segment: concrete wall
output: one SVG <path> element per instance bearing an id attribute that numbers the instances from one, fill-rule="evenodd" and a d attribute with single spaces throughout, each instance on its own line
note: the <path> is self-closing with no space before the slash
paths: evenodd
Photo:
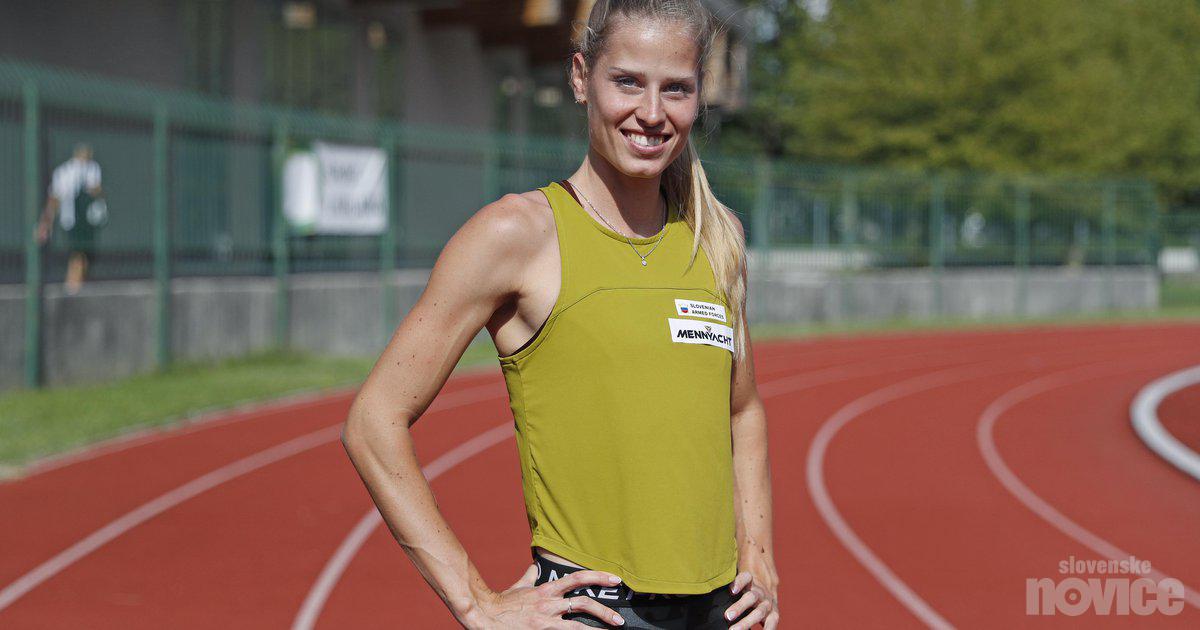
<path id="1" fill-rule="evenodd" d="M 1019 273 L 1012 268 L 944 270 L 940 282 L 926 269 L 863 272 L 842 276 L 830 273 L 768 272 L 751 273 L 749 316 L 751 323 L 792 323 L 921 319 L 944 316 L 967 319 L 1028 316 L 1039 317 L 1062 314 L 1098 312 L 1108 309 L 1110 296 L 1114 310 L 1154 309 L 1159 304 L 1159 279 L 1154 267 L 1117 269 L 1111 276 L 1100 269 L 1032 269 L 1025 278 L 1025 307 L 1021 310 Z M 941 287 L 940 304 L 937 291 L 938 283 Z"/>
<path id="2" fill-rule="evenodd" d="M 794 323 L 912 319 L 946 316 L 977 319 L 1018 315 L 1019 275 L 1012 269 L 944 270 L 941 279 L 941 307 L 937 303 L 936 283 L 928 269 L 866 272 L 844 276 L 795 272 L 755 272 L 751 273 L 749 316 L 752 323 Z M 76 296 L 63 296 L 60 284 L 45 287 L 43 324 L 45 380 L 48 385 L 97 382 L 148 371 L 154 368 L 154 299 L 151 280 L 92 282 Z M 224 358 L 267 348 L 275 341 L 274 278 L 180 278 L 172 281 L 172 353 L 179 360 Z M 382 325 L 382 287 L 375 273 L 298 274 L 291 277 L 289 337 L 292 347 L 332 355 L 379 355 L 392 331 Z M 1101 269 L 1030 270 L 1025 281 L 1025 315 L 1036 316 L 1103 311 L 1111 301 L 1116 310 L 1156 308 L 1159 300 L 1159 282 L 1155 269 L 1120 269 L 1109 276 Z M 0 287 L 0 390 L 23 386 L 24 294 L 21 285 Z M 429 270 L 395 271 L 396 312 L 403 316 L 419 298 Z M 479 331 L 477 341 L 490 340 L 486 330 Z"/>
<path id="3" fill-rule="evenodd" d="M 25 340 L 24 285 L 0 285 L 0 391 L 21 387 L 24 382 L 24 346 Z"/>

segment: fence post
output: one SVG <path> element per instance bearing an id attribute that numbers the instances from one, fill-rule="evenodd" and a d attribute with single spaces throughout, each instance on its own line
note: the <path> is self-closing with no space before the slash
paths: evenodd
<path id="1" fill-rule="evenodd" d="M 153 158 L 154 268 L 156 307 L 156 352 L 157 366 L 161 370 L 171 362 L 171 297 L 168 185 L 168 144 L 169 122 L 166 106 L 160 103 L 155 107 L 153 129 Z"/>
<path id="2" fill-rule="evenodd" d="M 39 96 L 36 84 L 28 80 L 23 87 L 24 158 L 25 226 L 25 338 L 24 351 L 25 384 L 29 389 L 41 386 L 42 362 L 41 332 L 42 310 L 42 269 L 41 250 L 35 232 L 39 222 L 40 172 L 40 144 Z"/>
<path id="3" fill-rule="evenodd" d="M 1157 275 L 1161 277 L 1161 269 L 1159 265 L 1159 253 L 1162 247 L 1164 231 L 1168 229 L 1164 224 L 1163 203 L 1153 186 L 1146 185 L 1148 199 L 1152 209 L 1152 219 L 1148 227 L 1146 260 L 1148 265 L 1152 265 Z"/>
<path id="4" fill-rule="evenodd" d="M 1104 245 L 1105 283 L 1106 305 L 1110 311 L 1116 308 L 1115 274 L 1116 268 L 1116 240 L 1115 236 L 1116 192 L 1113 184 L 1109 182 L 1104 187 L 1102 208 L 1103 214 L 1103 221 L 1102 225 Z"/>
<path id="5" fill-rule="evenodd" d="M 942 278 L 944 259 L 943 239 L 945 204 L 945 184 L 941 175 L 935 175 L 931 182 L 930 219 L 930 262 L 933 291 L 933 309 L 936 315 L 944 315 Z"/>
<path id="6" fill-rule="evenodd" d="M 1028 184 L 1023 181 L 1018 181 L 1015 193 L 1015 224 L 1014 263 L 1017 269 L 1017 308 L 1018 314 L 1024 316 L 1028 314 L 1028 277 L 1030 258 L 1029 224 L 1030 220 L 1030 194 Z"/>
<path id="7" fill-rule="evenodd" d="M 771 213 L 774 205 L 772 168 L 773 164 L 768 158 L 760 156 L 755 163 L 755 202 L 751 228 L 751 234 L 752 246 L 758 254 L 760 269 L 767 269 L 770 246 L 770 236 L 769 232 Z"/>
<path id="8" fill-rule="evenodd" d="M 855 246 L 857 242 L 856 235 L 858 214 L 857 183 L 853 175 L 845 174 L 842 178 L 841 200 L 839 216 L 840 236 L 842 255 L 841 267 L 838 272 L 839 282 L 839 298 L 840 308 L 843 319 L 848 319 L 851 311 L 849 284 L 849 278 Z"/>
<path id="9" fill-rule="evenodd" d="M 380 241 L 380 254 L 382 315 L 382 338 L 384 346 L 389 341 L 398 315 L 397 303 L 397 294 L 395 285 L 397 216 L 396 209 L 398 207 L 396 179 L 395 174 L 398 167 L 397 158 L 397 139 L 392 133 L 386 133 L 383 141 L 386 154 L 386 175 L 385 179 L 386 201 L 386 228 Z"/>
<path id="10" fill-rule="evenodd" d="M 288 286 L 289 256 L 287 226 L 283 209 L 283 190 L 282 174 L 287 151 L 287 124 L 281 121 L 274 126 L 272 144 L 272 171 L 274 195 L 273 202 L 273 219 L 272 252 L 276 284 L 275 307 L 276 318 L 275 329 L 275 345 L 277 349 L 285 349 L 288 344 L 290 323 Z"/>

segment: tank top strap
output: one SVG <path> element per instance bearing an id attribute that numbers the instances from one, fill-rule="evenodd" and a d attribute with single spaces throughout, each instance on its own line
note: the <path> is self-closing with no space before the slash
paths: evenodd
<path id="1" fill-rule="evenodd" d="M 615 231 L 592 216 L 562 183 L 555 181 L 541 188 L 553 209 L 558 232 L 563 274 L 561 300 L 567 302 L 599 289 L 622 287 L 701 286 L 713 293 L 716 287 L 709 262 L 702 249 L 697 252 L 695 264 L 688 264 L 694 234 L 683 218 L 676 204 L 668 203 L 667 221 L 659 233 L 645 237 L 628 237 Z M 647 261 L 642 265 L 642 255 Z"/>
<path id="2" fill-rule="evenodd" d="M 583 221 L 591 219 L 580 212 L 581 208 L 571 193 L 557 182 L 552 182 L 539 189 L 546 195 L 552 209 L 559 248 L 561 281 L 557 300 L 551 318 L 563 307 L 582 297 L 588 291 L 587 284 L 581 281 L 578 259 L 586 260 L 589 247 L 587 231 L 593 229 Z"/>

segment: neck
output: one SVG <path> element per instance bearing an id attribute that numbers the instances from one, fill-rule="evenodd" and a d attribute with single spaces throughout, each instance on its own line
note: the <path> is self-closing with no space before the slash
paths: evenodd
<path id="1" fill-rule="evenodd" d="M 629 177 L 615 168 L 605 159 L 590 148 L 588 154 L 580 168 L 569 178 L 583 193 L 591 203 L 617 229 L 633 236 L 642 237 L 653 236 L 662 229 L 667 204 L 660 193 L 661 174 L 648 178 Z"/>

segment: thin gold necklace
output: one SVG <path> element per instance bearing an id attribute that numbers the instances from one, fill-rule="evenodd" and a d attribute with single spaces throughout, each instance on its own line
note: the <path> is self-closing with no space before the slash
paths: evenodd
<path id="1" fill-rule="evenodd" d="M 629 237 L 618 230 L 610 223 L 603 216 L 582 192 L 577 185 L 568 179 L 568 183 L 571 183 L 573 188 L 583 197 L 585 201 L 597 216 L 614 232 L 624 237 L 635 253 L 641 260 L 642 266 L 647 266 L 647 257 L 655 250 L 665 237 L 666 233 L 669 228 L 667 221 L 669 208 L 664 208 L 663 228 L 660 229 L 662 233 L 651 249 L 645 255 L 641 254 L 633 244 Z"/>

